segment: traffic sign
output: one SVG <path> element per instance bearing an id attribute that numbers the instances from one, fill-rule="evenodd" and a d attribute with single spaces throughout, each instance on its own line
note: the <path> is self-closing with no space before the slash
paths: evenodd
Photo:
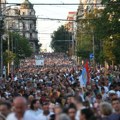
<path id="1" fill-rule="evenodd" d="M 92 52 L 89 57 L 91 58 L 89 59 L 93 59 L 94 58 L 94 54 Z"/>

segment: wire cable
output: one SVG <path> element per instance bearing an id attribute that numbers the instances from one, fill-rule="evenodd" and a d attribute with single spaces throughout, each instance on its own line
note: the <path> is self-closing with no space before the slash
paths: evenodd
<path id="1" fill-rule="evenodd" d="M 48 20 L 52 20 L 57 21 L 55 20 L 60 21 L 66 21 L 75 22 L 77 20 L 71 20 L 63 19 L 53 18 L 49 18 L 45 17 L 47 18 L 41 17 L 36 17 L 22 16 L 10 16 L 2 15 L 2 17 L 8 18 L 6 17 L 10 18 L 8 17 L 13 18 L 17 18 L 23 20 L 27 20 L 25 19 L 30 20 L 28 19 L 32 20 L 30 19 L 35 19 Z M 1 17 L 1 16 L 0 15 L 0 17 Z"/>
<path id="2" fill-rule="evenodd" d="M 81 3 L 83 4 L 75 3 L 31 3 L 34 5 L 48 5 L 46 6 L 50 5 L 55 6 L 53 5 L 57 6 L 55 5 L 62 5 L 60 6 L 64 5 L 68 5 L 72 6 L 79 5 L 103 5 L 100 3 Z M 115 2 L 117 1 L 113 2 L 104 4 L 106 5 L 109 4 L 107 5 L 114 4 L 120 4 L 120 2 Z M 18 6 L 22 5 L 20 4 L 22 3 L 0 3 L 3 4 L 14 4 Z"/>

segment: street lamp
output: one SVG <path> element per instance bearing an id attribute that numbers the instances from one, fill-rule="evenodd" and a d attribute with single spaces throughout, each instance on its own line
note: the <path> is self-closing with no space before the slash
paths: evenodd
<path id="1" fill-rule="evenodd" d="M 1 78 L 3 75 L 3 40 L 0 34 L 0 38 L 1 46 L 0 44 L 1 49 L 1 53 L 0 51 L 1 55 L 0 57 L 1 59 L 1 66 L 0 64 L 1 72 Z M 10 6 L 18 6 L 17 3 L 16 5 L 12 5 L 8 6 L 3 9 L 1 9 L 1 4 L 0 6 L 0 21 L 3 21 L 5 17 L 6 11 L 8 9 L 12 7 Z M 7 29 L 6 29 L 8 33 L 7 32 L 8 36 L 7 34 L 8 38 L 7 36 L 8 40 L 8 54 L 10 50 L 10 44 L 9 31 L 8 32 L 9 28 L 8 23 L 7 25 Z M 10 65 L 8 62 L 8 75 L 10 70 Z M 12 45 L 12 51 L 13 49 L 13 43 Z M 0 4 L 1 2 L 1 0 L 0 0 Z M 5 28 L 4 27 L 4 29 L 5 29 Z"/>
<path id="2" fill-rule="evenodd" d="M 1 57 L 1 63 L 0 67 L 1 71 L 0 74 L 1 72 L 1 78 L 3 75 L 3 42 L 1 32 L 0 34 L 0 45 L 1 43 L 0 48 L 1 48 L 0 51 L 1 49 L 0 55 L 1 53 L 0 59 Z"/>
<path id="3" fill-rule="evenodd" d="M 111 45 L 112 43 L 112 47 L 113 47 L 114 41 L 113 40 L 113 36 L 111 34 L 110 38 L 112 41 Z M 114 61 L 112 59 L 112 69 L 114 66 Z"/>

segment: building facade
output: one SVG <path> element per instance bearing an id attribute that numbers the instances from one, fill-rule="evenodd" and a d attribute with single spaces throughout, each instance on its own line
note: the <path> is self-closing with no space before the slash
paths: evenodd
<path id="1" fill-rule="evenodd" d="M 7 17 L 5 18 L 6 28 L 17 32 L 24 37 L 28 39 L 29 42 L 34 53 L 38 53 L 39 52 L 38 37 L 38 31 L 36 29 L 36 24 L 37 18 L 35 14 L 35 11 L 33 7 L 33 4 L 28 1 L 30 0 L 24 0 L 24 2 L 18 7 L 13 7 L 7 8 L 5 14 Z"/>
<path id="2" fill-rule="evenodd" d="M 6 6 L 6 0 L 0 0 L 0 7 L 1 11 L 0 9 L 1 12 L 4 11 L 4 10 Z"/>
<path id="3" fill-rule="evenodd" d="M 27 0 L 26 0 L 21 4 L 20 9 L 20 15 L 22 19 L 20 22 L 20 30 L 23 31 L 21 34 L 28 39 L 30 43 L 33 50 L 34 51 L 36 51 L 37 50 L 39 46 L 38 45 L 38 33 L 36 29 L 36 23 L 37 19 L 35 13 L 35 11 L 32 4 Z"/>
<path id="4" fill-rule="evenodd" d="M 71 33 L 72 37 L 72 41 L 71 41 L 67 44 L 69 44 L 69 51 L 68 52 L 69 56 L 74 56 L 75 50 L 75 37 L 76 25 L 76 21 L 75 23 L 76 17 L 76 12 L 74 11 L 70 11 L 72 12 L 68 12 L 67 21 L 65 25 L 65 28 Z"/>
<path id="5" fill-rule="evenodd" d="M 79 3 L 78 9 L 76 15 L 77 15 L 76 19 L 79 20 L 79 19 L 83 19 L 87 16 L 85 15 L 95 9 L 104 9 L 104 8 L 101 3 L 101 0 L 80 0 Z"/>
<path id="6" fill-rule="evenodd" d="M 74 28 L 74 24 L 76 19 L 76 12 L 69 12 L 67 18 L 68 21 L 67 22 L 65 25 L 65 27 L 69 32 L 73 32 Z"/>
<path id="7" fill-rule="evenodd" d="M 5 9 L 7 10 L 3 13 L 8 17 L 5 17 L 5 27 L 7 30 L 18 31 L 19 31 L 19 20 L 17 16 L 19 16 L 19 10 L 16 6 L 16 8 L 11 8 L 9 7 Z M 12 17 L 12 16 L 16 16 L 17 17 Z"/>

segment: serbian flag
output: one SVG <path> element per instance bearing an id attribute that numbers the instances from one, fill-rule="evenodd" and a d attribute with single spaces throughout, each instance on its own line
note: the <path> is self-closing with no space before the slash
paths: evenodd
<path id="1" fill-rule="evenodd" d="M 87 83 L 89 86 L 90 82 L 90 77 L 89 66 L 89 62 L 87 60 L 84 66 L 85 70 L 86 68 L 87 78 Z"/>
<path id="2" fill-rule="evenodd" d="M 83 83 L 84 88 L 87 84 L 87 73 L 86 68 L 83 68 L 82 73 L 82 78 L 80 82 L 81 82 L 82 85 Z"/>

